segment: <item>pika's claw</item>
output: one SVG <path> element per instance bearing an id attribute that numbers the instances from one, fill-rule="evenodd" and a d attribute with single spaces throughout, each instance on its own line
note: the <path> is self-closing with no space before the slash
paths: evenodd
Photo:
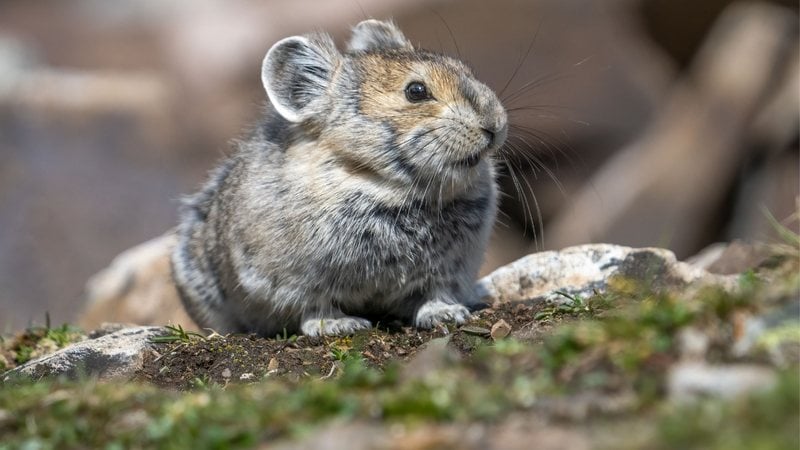
<path id="1" fill-rule="evenodd" d="M 311 337 L 315 337 L 323 335 L 344 335 L 351 334 L 363 329 L 368 329 L 372 326 L 370 321 L 362 318 L 350 316 L 335 318 L 317 318 L 305 320 L 300 327 L 303 334 Z"/>
<path id="2" fill-rule="evenodd" d="M 461 324 L 467 321 L 471 316 L 470 312 L 464 305 L 449 303 L 439 300 L 433 300 L 425 303 L 418 309 L 414 321 L 415 326 L 419 328 L 431 328 L 445 322 L 453 322 L 457 324 Z"/>

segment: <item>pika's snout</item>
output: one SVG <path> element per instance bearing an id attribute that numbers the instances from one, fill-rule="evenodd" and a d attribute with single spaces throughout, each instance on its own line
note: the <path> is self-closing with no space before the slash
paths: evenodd
<path id="1" fill-rule="evenodd" d="M 481 129 L 488 141 L 487 148 L 494 149 L 498 148 L 503 145 L 508 133 L 508 127 L 504 117 L 502 120 L 488 121 L 481 124 Z"/>
<path id="2" fill-rule="evenodd" d="M 491 89 L 481 83 L 477 82 L 477 98 L 472 103 L 478 118 L 481 130 L 488 141 L 487 148 L 494 149 L 499 148 L 504 142 L 507 136 L 508 131 L 507 116 L 506 112 L 499 100 Z"/>

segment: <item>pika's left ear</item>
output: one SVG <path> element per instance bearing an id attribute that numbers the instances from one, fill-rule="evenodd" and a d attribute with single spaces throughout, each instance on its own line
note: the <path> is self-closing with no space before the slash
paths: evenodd
<path id="1" fill-rule="evenodd" d="M 353 28 L 353 33 L 348 45 L 348 51 L 363 51 L 394 50 L 413 50 L 413 46 L 393 22 L 370 19 L 361 22 Z"/>

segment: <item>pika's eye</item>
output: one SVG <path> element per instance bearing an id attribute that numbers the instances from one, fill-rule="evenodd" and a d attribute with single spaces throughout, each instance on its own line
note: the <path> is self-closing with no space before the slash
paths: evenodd
<path id="1" fill-rule="evenodd" d="M 422 82 L 416 82 L 416 81 L 408 84 L 405 89 L 405 93 L 407 100 L 413 103 L 419 102 L 427 100 L 431 98 L 431 96 L 426 87 Z"/>

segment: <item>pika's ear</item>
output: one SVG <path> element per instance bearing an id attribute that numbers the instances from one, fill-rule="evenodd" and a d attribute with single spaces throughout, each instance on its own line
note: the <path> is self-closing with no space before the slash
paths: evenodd
<path id="1" fill-rule="evenodd" d="M 319 34 L 315 35 L 290 37 L 281 40 L 272 46 L 264 58 L 261 75 L 263 85 L 270 101 L 280 115 L 290 122 L 300 122 L 314 114 L 321 112 L 317 109 L 324 100 L 326 91 L 341 57 L 330 36 Z"/>
<path id="2" fill-rule="evenodd" d="M 385 49 L 408 50 L 413 50 L 413 46 L 394 23 L 390 21 L 382 21 L 370 19 L 361 22 L 354 27 L 352 35 L 348 45 L 348 51 L 373 51 Z"/>

